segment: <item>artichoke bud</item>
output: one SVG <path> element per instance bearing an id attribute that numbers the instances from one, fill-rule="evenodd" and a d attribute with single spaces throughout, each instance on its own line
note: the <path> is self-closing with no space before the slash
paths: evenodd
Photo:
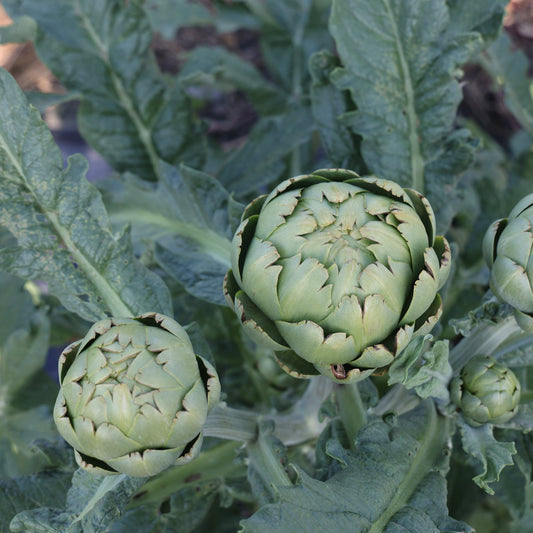
<path id="1" fill-rule="evenodd" d="M 172 465 L 187 463 L 199 453 L 202 442 L 202 431 L 208 412 L 217 404 L 220 394 L 220 383 L 214 367 L 206 360 L 195 354 L 186 331 L 173 319 L 157 313 L 148 313 L 135 318 L 108 318 L 94 324 L 83 339 L 72 344 L 64 350 L 59 359 L 60 389 L 54 409 L 54 419 L 60 434 L 74 448 L 76 460 L 81 467 L 94 473 L 105 474 L 121 473 L 142 477 L 154 475 Z"/>
<path id="2" fill-rule="evenodd" d="M 391 181 L 372 177 L 362 178 L 350 170 L 319 170 L 286 180 L 268 195 L 258 198 L 246 208 L 232 243 L 232 267 L 225 278 L 224 289 L 227 302 L 234 310 L 252 339 L 273 351 L 282 368 L 296 378 L 323 374 L 335 381 L 345 383 L 360 380 L 380 369 L 384 370 L 415 336 L 428 334 L 439 318 L 443 309 L 438 291 L 447 279 L 451 258 L 448 241 L 435 235 L 435 218 L 431 207 L 424 197 Z"/>
<path id="3" fill-rule="evenodd" d="M 473 427 L 477 427 L 486 423 L 495 424 L 501 424 L 507 422 L 517 414 L 520 398 L 520 384 L 515 374 L 508 368 L 489 356 L 479 355 L 472 358 L 462 369 L 459 377 L 451 381 L 451 394 L 452 400 L 461 410 L 465 421 Z"/>
<path id="4" fill-rule="evenodd" d="M 533 330 L 533 291 L 532 287 L 533 273 L 533 194 L 529 194 L 517 203 L 507 218 L 495 221 L 488 229 L 483 240 L 483 251 L 484 257 L 490 269 L 490 287 L 499 300 L 513 307 L 515 317 L 519 326 L 525 330 Z"/>

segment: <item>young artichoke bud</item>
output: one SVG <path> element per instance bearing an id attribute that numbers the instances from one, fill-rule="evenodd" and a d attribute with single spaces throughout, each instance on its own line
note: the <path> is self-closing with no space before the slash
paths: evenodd
<path id="1" fill-rule="evenodd" d="M 482 425 L 486 423 L 497 424 L 505 423 L 516 415 L 520 399 L 520 384 L 515 374 L 505 366 L 489 356 L 480 355 L 472 358 L 462 369 L 459 377 L 451 381 L 451 393 L 452 401 L 460 408 L 467 423 L 474 427 Z"/>
<path id="2" fill-rule="evenodd" d="M 103 474 L 121 473 L 141 477 L 154 475 L 172 465 L 187 463 L 199 453 L 202 441 L 202 431 L 208 412 L 217 404 L 220 393 L 220 385 L 216 371 L 210 363 L 195 353 L 185 330 L 173 319 L 157 313 L 148 313 L 135 318 L 108 318 L 95 323 L 84 338 L 68 346 L 61 355 L 59 361 L 60 390 L 54 409 L 54 420 L 61 435 L 74 448 L 76 460 L 81 467 L 91 472 Z"/>
<path id="3" fill-rule="evenodd" d="M 449 246 L 445 238 L 435 236 L 435 218 L 430 205 L 424 197 L 391 181 L 373 177 L 363 178 L 348 170 L 320 170 L 308 175 L 303 175 L 286 180 L 267 196 L 256 199 L 246 209 L 232 243 L 232 268 L 225 278 L 225 297 L 252 338 L 275 352 L 278 361 L 285 370 L 296 377 L 307 377 L 321 373 L 339 382 L 357 381 L 392 362 L 414 336 L 429 333 L 441 314 L 441 299 L 437 292 L 447 279 L 451 259 Z"/>
<path id="4" fill-rule="evenodd" d="M 501 301 L 510 305 L 514 308 L 515 317 L 519 326 L 526 330 L 533 329 L 533 293 L 531 281 L 533 277 L 533 234 L 532 230 L 533 218 L 533 194 L 529 194 L 517 203 L 507 218 L 497 220 L 488 229 L 483 240 L 483 253 L 486 261 L 491 270 L 490 277 L 490 285 L 493 292 Z"/>

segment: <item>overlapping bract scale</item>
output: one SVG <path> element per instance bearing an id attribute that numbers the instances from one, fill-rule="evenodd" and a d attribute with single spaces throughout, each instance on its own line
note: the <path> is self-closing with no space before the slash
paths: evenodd
<path id="1" fill-rule="evenodd" d="M 441 314 L 440 296 L 436 293 L 446 280 L 450 264 L 450 250 L 444 238 L 435 236 L 435 218 L 427 200 L 414 191 L 403 189 L 393 182 L 373 177 L 361 178 L 351 171 L 325 169 L 286 180 L 267 196 L 260 197 L 247 207 L 233 241 L 232 267 L 225 279 L 225 295 L 253 339 L 273 349 L 282 367 L 295 376 L 304 377 L 321 373 L 340 381 L 361 379 L 376 369 L 387 366 L 415 335 L 429 332 Z"/>
<path id="2" fill-rule="evenodd" d="M 76 459 L 82 467 L 93 472 L 106 474 L 119 472 L 140 477 L 153 475 L 172 465 L 188 462 L 199 452 L 202 439 L 202 429 L 209 411 L 219 400 L 220 384 L 215 370 L 210 363 L 195 353 L 185 330 L 174 320 L 156 313 L 149 313 L 136 318 L 111 318 L 95 323 L 85 337 L 66 348 L 59 359 L 59 374 L 61 386 L 54 410 L 54 419 L 60 433 L 75 450 Z"/>

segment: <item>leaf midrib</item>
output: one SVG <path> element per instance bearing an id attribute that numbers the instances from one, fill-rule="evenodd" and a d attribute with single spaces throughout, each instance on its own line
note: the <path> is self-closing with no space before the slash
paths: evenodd
<path id="1" fill-rule="evenodd" d="M 35 203 L 39 209 L 47 218 L 50 222 L 54 230 L 65 246 L 71 253 L 74 260 L 86 275 L 104 301 L 109 311 L 115 316 L 133 316 L 133 313 L 107 281 L 99 272 L 97 268 L 87 259 L 71 238 L 68 229 L 61 225 L 56 214 L 44 208 L 38 199 L 38 195 L 30 185 L 24 170 L 2 135 L 0 135 L 0 147 L 7 155 L 11 163 L 19 175 L 24 185 L 31 194 Z"/>
<path id="2" fill-rule="evenodd" d="M 124 86 L 121 79 L 117 76 L 109 61 L 108 49 L 104 42 L 100 39 L 97 32 L 90 19 L 85 13 L 81 7 L 78 0 L 76 0 L 76 7 L 83 24 L 86 29 L 90 39 L 93 43 L 101 58 L 108 68 L 111 80 L 120 104 L 132 121 L 138 134 L 139 138 L 144 146 L 150 161 L 155 176 L 161 181 L 159 160 L 159 156 L 152 140 L 151 132 L 135 109 L 135 107 Z"/>
<path id="3" fill-rule="evenodd" d="M 374 522 L 368 533 L 381 533 L 394 515 L 408 503 L 419 484 L 431 469 L 442 452 L 445 439 L 448 434 L 446 430 L 447 420 L 443 417 L 438 415 L 432 401 L 429 401 L 427 411 L 428 421 L 425 425 L 425 429 L 423 437 L 420 441 L 420 447 L 404 479 L 399 485 L 395 495 L 377 521 Z"/>
<path id="4" fill-rule="evenodd" d="M 406 98 L 406 111 L 409 131 L 408 136 L 410 148 L 410 160 L 412 187 L 420 193 L 424 195 L 424 165 L 422 157 L 417 125 L 418 121 L 415 104 L 415 95 L 409 65 L 406 58 L 398 30 L 397 22 L 392 12 L 390 4 L 390 0 L 383 0 L 389 21 L 393 30 L 393 35 L 400 63 L 401 76 L 403 81 L 404 91 Z"/>
<path id="5" fill-rule="evenodd" d="M 122 209 L 120 214 L 114 214 L 112 217 L 115 222 L 119 221 L 129 223 L 133 222 L 148 225 L 153 225 L 167 230 L 178 235 L 188 238 L 197 243 L 204 252 L 211 256 L 223 265 L 229 268 L 231 265 L 231 244 L 228 239 L 208 228 L 202 228 L 197 225 L 166 217 L 147 210 L 129 208 L 131 209 Z"/>

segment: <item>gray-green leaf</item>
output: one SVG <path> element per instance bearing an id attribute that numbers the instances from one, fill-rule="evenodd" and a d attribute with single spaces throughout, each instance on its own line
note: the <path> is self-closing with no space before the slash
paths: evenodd
<path id="1" fill-rule="evenodd" d="M 41 0 L 8 0 L 2 3 L 11 16 L 26 15 L 35 19 L 39 28 L 35 44 L 40 57 L 68 89 L 83 95 L 77 122 L 82 135 L 117 171 L 132 171 L 146 179 L 157 179 L 159 157 L 172 163 L 183 162 L 194 165 L 203 161 L 204 143 L 188 97 L 179 86 L 170 84 L 159 71 L 150 49 L 153 36 L 147 15 L 139 2 L 123 2 L 119 0 L 47 0 L 45 9 Z"/>
<path id="2" fill-rule="evenodd" d="M 475 428 L 460 420 L 460 434 L 464 450 L 475 459 L 481 466 L 481 473 L 474 477 L 473 480 L 476 484 L 490 494 L 494 494 L 494 490 L 488 484 L 498 481 L 502 470 L 505 466 L 513 464 L 512 456 L 516 451 L 514 442 L 500 442 L 495 439 L 492 432 L 492 427 L 488 424 Z"/>
<path id="3" fill-rule="evenodd" d="M 449 518 L 446 505 L 446 483 L 443 476 L 447 468 L 444 451 L 447 434 L 446 423 L 436 412 L 432 402 L 424 402 L 421 406 L 398 419 L 390 418 L 374 420 L 362 428 L 357 436 L 356 445 L 353 451 L 344 450 L 336 439 L 328 442 L 327 451 L 346 467 L 325 482 L 314 479 L 298 469 L 299 481 L 295 487 L 277 487 L 280 496 L 276 503 L 265 505 L 249 519 L 242 522 L 243 532 L 266 533 L 293 531 L 391 532 L 406 531 L 424 533 L 444 531 L 472 531 L 467 525 Z"/>
<path id="4" fill-rule="evenodd" d="M 28 106 L 23 94 L 11 76 L 2 70 L 0 74 L 0 98 L 4 103 L 0 109 L 0 224 L 9 230 L 18 241 L 18 245 L 2 249 L 0 268 L 27 280 L 37 279 L 46 282 L 50 293 L 58 297 L 66 308 L 87 320 L 94 321 L 104 317 L 108 312 L 117 316 L 129 316 L 148 311 L 158 311 L 170 315 L 172 311 L 168 290 L 159 277 L 142 266 L 133 255 L 127 230 L 116 236 L 112 233 L 106 211 L 96 188 L 86 180 L 87 161 L 80 155 L 70 157 L 68 166 L 64 171 L 62 155 L 37 110 Z"/>
<path id="5" fill-rule="evenodd" d="M 114 181 L 103 184 L 113 223 L 120 225 L 131 224 L 135 241 L 155 242 L 155 260 L 169 275 L 181 283 L 187 291 L 198 297 L 214 303 L 224 304 L 222 289 L 223 279 L 230 265 L 230 244 L 243 206 L 234 201 L 221 184 L 208 174 L 183 166 L 176 168 L 161 162 L 161 181 L 156 185 L 146 184 L 132 176 L 124 176 L 121 182 Z"/>

